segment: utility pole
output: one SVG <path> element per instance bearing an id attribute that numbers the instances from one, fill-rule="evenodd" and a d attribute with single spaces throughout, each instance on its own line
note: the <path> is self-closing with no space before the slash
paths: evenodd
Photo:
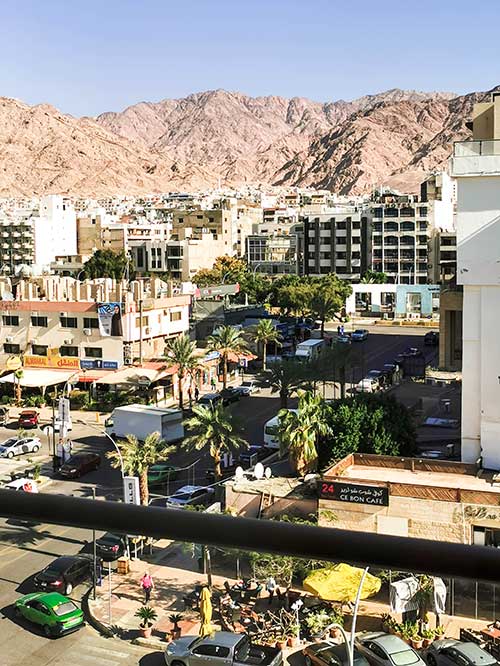
<path id="1" fill-rule="evenodd" d="M 96 598 L 96 593 L 97 571 L 97 564 L 96 541 L 96 532 L 94 527 L 92 531 L 93 547 L 93 600 L 97 599 Z M 95 487 L 92 487 L 92 498 L 95 502 L 96 498 L 96 492 Z"/>
<path id="2" fill-rule="evenodd" d="M 143 302 L 142 297 L 139 301 L 139 317 L 140 321 L 139 354 L 139 362 L 140 366 L 142 366 L 143 354 L 142 345 L 143 347 Z"/>

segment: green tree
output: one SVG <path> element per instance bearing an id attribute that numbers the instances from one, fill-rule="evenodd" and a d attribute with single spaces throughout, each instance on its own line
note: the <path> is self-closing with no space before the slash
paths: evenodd
<path id="1" fill-rule="evenodd" d="M 258 304 L 266 303 L 270 300 L 272 292 L 272 280 L 267 276 L 252 271 L 248 271 L 242 274 L 241 274 L 238 281 L 240 285 L 240 293 L 237 300 L 240 302 L 246 302 Z"/>
<path id="2" fill-rule="evenodd" d="M 83 266 L 83 272 L 80 272 L 82 279 L 95 279 L 105 277 L 121 280 L 126 276 L 130 279 L 135 278 L 135 271 L 131 260 L 124 251 L 117 253 L 108 249 L 104 250 L 97 250 Z"/>
<path id="3" fill-rule="evenodd" d="M 329 423 L 329 408 L 322 398 L 314 395 L 308 391 L 299 392 L 299 401 L 297 411 L 282 410 L 280 413 L 279 430 L 280 448 L 282 452 L 288 451 L 291 463 L 298 474 L 302 474 L 316 469 L 318 460 L 317 443 L 319 437 L 324 437 L 330 434 L 331 430 Z"/>
<path id="4" fill-rule="evenodd" d="M 139 477 L 140 496 L 142 505 L 148 505 L 149 500 L 148 479 L 148 471 L 150 467 L 160 462 L 167 460 L 172 453 L 177 449 L 173 446 L 168 446 L 166 442 L 161 437 L 160 432 L 153 432 L 147 436 L 144 442 L 139 442 L 136 436 L 132 434 L 128 434 L 124 440 L 118 440 L 117 445 L 123 460 L 124 470 L 126 474 Z M 120 468 L 120 456 L 116 450 L 106 453 L 107 458 L 111 461 L 111 465 L 115 468 Z"/>
<path id="5" fill-rule="evenodd" d="M 183 383 L 186 376 L 193 373 L 199 363 L 195 355 L 196 344 L 190 340 L 188 336 L 184 334 L 167 341 L 165 349 L 165 356 L 169 359 L 177 366 L 179 405 L 179 409 L 183 409 Z"/>
<path id="6" fill-rule="evenodd" d="M 309 376 L 306 365 L 293 359 L 287 360 L 284 359 L 280 362 L 276 362 L 270 363 L 266 371 L 263 375 L 264 379 L 268 381 L 270 385 L 272 393 L 278 393 L 280 398 L 280 405 L 282 409 L 287 409 L 288 405 L 288 400 L 295 391 L 303 385 L 308 380 Z"/>
<path id="7" fill-rule="evenodd" d="M 324 338 L 324 332 L 325 322 L 331 320 L 344 307 L 346 299 L 352 292 L 352 287 L 335 275 L 331 274 L 318 279 L 311 284 L 311 295 L 309 303 L 310 312 L 313 317 L 321 321 L 321 337 Z"/>
<path id="8" fill-rule="evenodd" d="M 258 323 L 252 336 L 255 341 L 262 346 L 263 368 L 264 372 L 266 369 L 266 350 L 267 344 L 272 343 L 278 344 L 281 340 L 281 335 L 273 323 L 271 319 L 260 319 L 259 323 Z"/>
<path id="9" fill-rule="evenodd" d="M 383 272 L 378 272 L 371 270 L 367 270 L 362 277 L 360 281 L 361 283 L 370 284 L 384 284 L 388 282 L 388 276 Z"/>
<path id="10" fill-rule="evenodd" d="M 215 330 L 211 336 L 207 339 L 207 346 L 209 350 L 219 352 L 222 358 L 223 364 L 223 388 L 226 388 L 228 367 L 228 358 L 230 353 L 239 354 L 248 351 L 246 343 L 242 336 L 241 332 L 233 327 L 228 325 L 224 325 Z"/>
<path id="11" fill-rule="evenodd" d="M 237 451 L 249 445 L 241 436 L 237 429 L 232 416 L 222 405 L 218 404 L 213 409 L 197 405 L 193 406 L 193 417 L 186 422 L 186 426 L 192 434 L 184 440 L 183 446 L 189 450 L 208 450 L 213 460 L 216 481 L 222 477 L 221 464 L 224 452 Z"/>
<path id="12" fill-rule="evenodd" d="M 223 283 L 226 284 L 232 284 L 240 282 L 243 277 L 248 271 L 246 263 L 242 260 L 228 255 L 216 258 L 212 269 L 202 269 L 195 274 L 192 281 L 199 287 L 204 287 L 216 285 Z"/>

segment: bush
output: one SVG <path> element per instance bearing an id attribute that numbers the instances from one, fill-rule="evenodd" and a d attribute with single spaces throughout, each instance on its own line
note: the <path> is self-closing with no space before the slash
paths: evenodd
<path id="1" fill-rule="evenodd" d="M 13 400 L 14 399 L 10 396 L 6 395 L 2 395 L 0 399 L 0 404 L 4 406 L 9 405 Z"/>

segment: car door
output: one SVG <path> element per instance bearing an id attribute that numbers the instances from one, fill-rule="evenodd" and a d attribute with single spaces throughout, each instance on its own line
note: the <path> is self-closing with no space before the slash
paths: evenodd
<path id="1" fill-rule="evenodd" d="M 190 666 L 206 666 L 209 664 L 214 664 L 214 666 L 222 666 L 225 664 L 229 663 L 230 651 L 228 647 L 216 645 L 211 643 L 212 644 L 203 644 L 193 649 L 189 660 Z"/>
<path id="2" fill-rule="evenodd" d="M 81 559 L 75 564 L 76 568 L 74 577 L 75 577 L 74 585 L 78 585 L 87 579 L 89 575 L 90 571 L 90 561 L 85 559 Z"/>
<path id="3" fill-rule="evenodd" d="M 439 653 L 439 660 L 438 662 L 440 666 L 456 666 L 459 664 L 463 666 L 463 661 L 459 660 L 460 655 L 458 654 L 457 650 L 452 647 L 442 649 Z"/>
<path id="4" fill-rule="evenodd" d="M 389 660 L 388 656 L 382 648 L 377 644 L 371 641 L 368 641 L 362 644 L 365 649 L 364 651 L 366 657 L 371 664 L 377 666 L 386 666 L 389 664 Z"/>
<path id="5" fill-rule="evenodd" d="M 27 619 L 36 624 L 41 625 L 47 624 L 47 618 L 50 614 L 47 608 L 43 603 L 38 600 L 32 600 L 26 604 L 26 607 L 29 608 L 29 614 L 27 614 Z"/>

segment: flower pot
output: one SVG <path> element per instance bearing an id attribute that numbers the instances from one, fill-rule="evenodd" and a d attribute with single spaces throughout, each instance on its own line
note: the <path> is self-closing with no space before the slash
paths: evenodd
<path id="1" fill-rule="evenodd" d="M 287 641 L 285 640 L 278 640 L 276 643 L 276 648 L 281 649 L 279 650 L 284 650 L 287 644 Z"/>
<path id="2" fill-rule="evenodd" d="M 164 638 L 165 642 L 170 643 L 172 640 L 172 632 L 167 632 L 169 631 L 165 632 L 165 636 Z"/>
<path id="3" fill-rule="evenodd" d="M 296 636 L 289 636 L 287 640 L 287 643 L 289 647 L 297 647 L 300 643 L 300 641 L 298 637 Z"/>
<path id="4" fill-rule="evenodd" d="M 152 625 L 150 625 L 145 627 L 143 626 L 139 626 L 140 633 L 143 638 L 150 638 L 152 634 Z"/>
<path id="5" fill-rule="evenodd" d="M 422 647 L 425 648 L 429 647 L 432 643 L 434 641 L 430 638 L 424 638 L 422 642 Z"/>
<path id="6" fill-rule="evenodd" d="M 420 638 L 418 639 L 411 639 L 411 646 L 415 649 L 417 650 L 422 649 L 423 641 L 424 640 Z"/>
<path id="7" fill-rule="evenodd" d="M 329 630 L 329 634 L 331 638 L 335 638 L 339 637 L 340 633 L 340 630 L 337 628 L 332 628 Z"/>

